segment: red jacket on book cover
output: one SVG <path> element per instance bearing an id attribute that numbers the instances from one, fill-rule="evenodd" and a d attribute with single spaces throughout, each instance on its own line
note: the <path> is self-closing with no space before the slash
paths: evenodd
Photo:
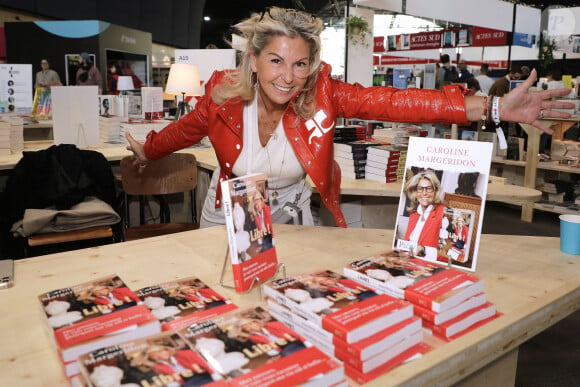
<path id="1" fill-rule="evenodd" d="M 445 206 L 441 205 L 437 205 L 429 213 L 417 242 L 421 246 L 428 246 L 437 248 L 438 244 L 443 213 Z M 417 212 L 410 213 L 407 229 L 405 235 L 404 240 L 409 240 L 411 232 L 413 231 L 421 215 Z"/>
<path id="2" fill-rule="evenodd" d="M 196 374 L 208 373 L 209 375 L 210 370 L 203 359 L 193 351 L 188 349 L 177 351 L 173 354 L 162 346 L 151 346 L 147 351 L 147 356 L 154 361 L 153 370 L 159 374 L 170 375 L 179 374 L 185 369 L 192 371 Z"/>
<path id="3" fill-rule="evenodd" d="M 98 296 L 92 301 L 96 304 L 101 305 L 107 305 L 114 304 L 117 302 L 142 302 L 135 294 L 135 293 L 126 287 L 115 288 L 111 290 L 104 287 L 100 288 L 95 287 L 92 292 L 94 296 Z"/>

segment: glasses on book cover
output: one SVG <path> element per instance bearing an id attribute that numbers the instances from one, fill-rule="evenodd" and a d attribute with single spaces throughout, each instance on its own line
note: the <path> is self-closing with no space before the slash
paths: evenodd
<path id="1" fill-rule="evenodd" d="M 432 186 L 417 186 L 416 191 L 419 193 L 428 192 L 426 193 L 431 193 L 434 191 L 434 187 Z"/>

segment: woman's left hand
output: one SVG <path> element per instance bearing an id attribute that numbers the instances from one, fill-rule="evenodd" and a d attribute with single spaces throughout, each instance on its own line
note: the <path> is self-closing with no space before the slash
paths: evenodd
<path id="1" fill-rule="evenodd" d="M 570 89 L 559 89 L 535 91 L 529 91 L 529 88 L 533 87 L 537 77 L 537 73 L 534 68 L 529 76 L 524 82 L 501 98 L 499 102 L 499 116 L 502 121 L 508 121 L 531 124 L 549 134 L 553 133 L 547 122 L 540 121 L 541 119 L 562 118 L 569 118 L 571 114 L 564 112 L 553 110 L 554 109 L 575 109 L 575 103 L 553 100 L 552 98 L 564 96 L 570 93 Z"/>

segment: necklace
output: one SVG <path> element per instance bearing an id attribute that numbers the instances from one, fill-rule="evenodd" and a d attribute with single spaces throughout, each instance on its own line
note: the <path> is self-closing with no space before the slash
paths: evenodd
<path id="1" fill-rule="evenodd" d="M 278 189 L 281 187 L 271 187 L 272 193 L 271 192 L 272 202 L 273 206 L 277 206 L 279 202 L 278 201 L 278 194 L 279 196 Z M 284 138 L 284 142 L 283 155 L 281 162 L 280 170 L 278 175 L 278 179 L 281 175 L 281 173 L 284 166 L 286 149 L 287 143 L 287 139 Z M 274 175 L 272 173 L 272 169 L 271 160 L 268 147 L 268 144 L 266 144 L 266 149 L 268 160 L 270 175 L 270 176 Z"/>

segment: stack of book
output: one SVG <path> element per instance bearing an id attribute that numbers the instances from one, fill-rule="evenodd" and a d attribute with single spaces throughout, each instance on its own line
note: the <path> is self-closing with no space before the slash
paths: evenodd
<path id="1" fill-rule="evenodd" d="M 334 132 L 333 141 L 336 143 L 343 143 L 355 141 L 360 140 L 364 140 L 366 137 L 366 127 L 361 125 L 352 125 L 348 126 L 336 126 Z"/>
<path id="2" fill-rule="evenodd" d="M 394 145 L 408 145 L 409 132 L 404 128 L 389 128 L 387 129 L 375 129 L 373 133 L 372 138 L 379 141 Z"/>
<path id="3" fill-rule="evenodd" d="M 166 120 L 156 120 L 154 121 L 135 121 L 125 122 L 121 123 L 120 130 L 120 138 L 121 142 L 127 144 L 127 141 L 125 137 L 125 133 L 128 132 L 138 141 L 143 143 L 146 139 L 147 134 L 152 131 L 159 132 L 169 124 L 173 121 Z"/>
<path id="4" fill-rule="evenodd" d="M 178 330 L 198 322 L 210 319 L 237 308 L 233 303 L 214 290 L 197 277 L 189 277 L 142 288 L 135 292 L 161 323 L 162 330 Z"/>
<path id="5" fill-rule="evenodd" d="M 371 180 L 379 181 L 385 183 L 401 181 L 404 175 L 404 169 L 406 158 L 406 149 L 403 147 L 399 147 L 391 145 L 383 145 L 370 148 L 367 153 L 367 159 L 365 169 L 365 178 Z"/>
<path id="6" fill-rule="evenodd" d="M 9 122 L 4 121 L 0 121 L 0 155 L 7 155 L 11 154 L 11 147 L 10 136 L 11 126 Z"/>
<path id="7" fill-rule="evenodd" d="M 123 119 L 121 116 L 111 115 L 99 115 L 99 138 L 100 142 L 117 143 L 121 141 L 120 136 L 121 128 L 121 124 Z"/>
<path id="8" fill-rule="evenodd" d="M 0 124 L 2 128 L 0 131 L 0 154 L 8 154 L 20 152 L 24 149 L 24 137 L 23 133 L 24 121 L 22 117 L 14 116 L 8 114 L 4 115 L 0 115 Z"/>
<path id="9" fill-rule="evenodd" d="M 393 250 L 378 253 L 353 262 L 344 268 L 344 275 L 356 281 L 363 282 L 367 284 L 378 292 L 388 294 L 398 298 L 407 300 L 413 304 L 414 315 L 421 318 L 423 326 L 431 331 L 434 335 L 447 341 L 454 339 L 467 332 L 490 321 L 499 315 L 494 304 L 487 301 L 482 280 L 476 275 L 452 268 L 445 267 L 417 258 L 410 258 L 407 254 Z"/>
<path id="10" fill-rule="evenodd" d="M 381 145 L 381 143 L 373 140 L 360 140 L 346 143 L 334 143 L 334 158 L 340 167 L 342 176 L 354 179 L 361 179 L 365 178 L 365 167 L 367 160 L 367 148 Z"/>
<path id="11" fill-rule="evenodd" d="M 556 180 L 545 181 L 542 187 L 542 190 L 547 201 L 556 204 L 562 204 L 566 202 L 574 202 L 574 193 L 575 187 L 573 182 L 565 180 L 556 179 Z"/>
<path id="12" fill-rule="evenodd" d="M 45 317 L 49 335 L 57 350 L 65 374 L 72 384 L 81 377 L 78 360 L 79 356 L 104 347 L 162 332 L 159 322 L 133 291 L 131 291 L 117 275 L 111 275 L 89 282 L 47 292 L 38 296 Z"/>
<path id="13" fill-rule="evenodd" d="M 218 316 L 214 319 L 191 325 L 179 331 L 191 347 L 195 349 L 220 377 L 231 386 L 294 385 L 347 386 L 343 364 L 323 352 L 297 332 L 276 319 L 270 312 L 260 307 L 237 310 Z"/>
<path id="14" fill-rule="evenodd" d="M 345 374 L 354 379 L 368 381 L 376 377 L 417 353 L 424 351 L 423 334 L 420 319 L 413 315 L 413 307 L 409 302 L 384 294 L 379 294 L 371 289 L 338 273 L 326 270 L 318 271 L 272 281 L 264 285 L 264 291 L 267 296 L 270 313 L 279 320 L 290 326 L 326 353 L 344 362 Z"/>

